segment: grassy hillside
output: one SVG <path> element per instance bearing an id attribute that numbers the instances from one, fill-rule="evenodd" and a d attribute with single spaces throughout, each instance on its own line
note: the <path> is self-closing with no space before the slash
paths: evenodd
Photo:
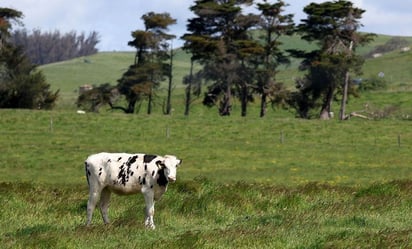
<path id="1" fill-rule="evenodd" d="M 53 90 L 60 89 L 61 96 L 58 107 L 75 109 L 74 104 L 77 98 L 79 86 L 86 84 L 95 85 L 99 85 L 105 83 L 110 83 L 114 85 L 118 82 L 117 81 L 132 63 L 134 59 L 134 53 L 126 52 L 102 52 L 91 56 L 77 58 L 70 60 L 41 66 L 40 68 L 46 76 L 48 81 L 51 85 Z"/>
<path id="2" fill-rule="evenodd" d="M 134 60 L 134 52 L 102 52 L 95 55 L 73 59 L 68 61 L 41 66 L 40 68 L 45 74 L 53 89 L 61 89 L 61 98 L 59 102 L 59 107 L 64 109 L 68 108 L 73 109 L 78 93 L 77 93 L 79 86 L 86 84 L 98 85 L 104 83 L 110 83 L 115 85 L 119 79 L 128 67 Z M 380 72 L 384 72 L 387 79 L 391 85 L 392 91 L 403 90 L 408 90 L 410 85 L 412 85 L 412 70 L 410 66 L 412 62 L 412 51 L 401 54 L 398 50 L 375 59 L 368 59 L 365 64 L 364 75 L 359 77 L 366 78 L 376 75 Z M 183 76 L 189 73 L 190 61 L 190 56 L 178 48 L 174 60 L 174 73 L 173 80 L 175 87 L 180 88 Z M 291 65 L 285 68 L 281 68 L 277 78 L 278 80 L 283 82 L 293 88 L 295 79 L 302 74 L 297 70 L 298 60 L 293 60 Z M 314 44 L 308 44 L 296 36 L 283 38 L 284 48 L 289 49 L 293 48 L 306 49 L 313 48 Z M 371 51 L 375 47 L 383 44 L 392 37 L 381 35 L 376 37 L 374 41 L 363 48 L 359 48 L 359 53 L 366 54 Z M 412 42 L 412 38 L 404 37 L 408 40 Z"/>

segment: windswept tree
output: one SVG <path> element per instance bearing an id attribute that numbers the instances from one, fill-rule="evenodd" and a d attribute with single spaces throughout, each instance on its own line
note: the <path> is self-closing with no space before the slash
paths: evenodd
<path id="1" fill-rule="evenodd" d="M 286 97 L 286 90 L 283 84 L 276 81 L 277 67 L 282 64 L 289 64 L 290 60 L 289 59 L 280 48 L 282 43 L 279 38 L 286 35 L 292 35 L 294 31 L 293 14 L 283 14 L 285 6 L 289 6 L 283 1 L 280 0 L 275 3 L 269 3 L 266 1 L 257 4 L 260 15 L 260 21 L 259 26 L 262 31 L 261 39 L 264 52 L 261 58 L 258 62 L 261 66 L 257 71 L 257 84 L 255 92 L 261 96 L 260 113 L 260 117 L 265 116 L 268 101 L 275 103 L 283 102 Z"/>
<path id="2" fill-rule="evenodd" d="M 88 111 L 98 113 L 101 107 L 108 104 L 111 108 L 117 100 L 119 95 L 117 88 L 113 86 L 108 83 L 104 83 L 80 94 L 77 100 L 77 107 L 82 108 Z"/>
<path id="3" fill-rule="evenodd" d="M 128 45 L 136 48 L 136 53 L 134 62 L 118 81 L 117 87 L 121 95 L 125 95 L 128 104 L 126 108 L 117 106 L 112 108 L 122 109 L 126 113 L 134 113 L 135 109 L 136 103 L 141 101 L 147 98 L 148 104 L 147 113 L 151 115 L 155 91 L 163 80 L 171 75 L 171 65 L 166 62 L 170 59 L 169 48 L 169 41 L 176 36 L 167 33 L 169 26 L 176 23 L 176 19 L 174 19 L 167 13 L 158 13 L 150 12 L 140 17 L 144 22 L 145 29 L 133 31 L 132 34 L 133 40 L 129 41 Z"/>
<path id="4" fill-rule="evenodd" d="M 299 79 L 298 84 L 300 94 L 295 95 L 296 106 L 300 108 L 298 111 L 301 117 L 308 118 L 310 109 L 320 106 L 320 119 L 329 119 L 330 117 L 332 103 L 338 92 L 342 94 L 342 105 L 346 104 L 349 85 L 349 72 L 360 73 L 363 60 L 360 56 L 355 53 L 357 46 L 370 42 L 372 34 L 362 34 L 357 31 L 361 25 L 359 21 L 365 11 L 361 9 L 354 7 L 350 1 L 340 0 L 338 1 L 329 1 L 321 3 L 312 3 L 303 8 L 308 17 L 302 20 L 302 23 L 298 25 L 298 30 L 302 35 L 302 39 L 311 42 L 317 42 L 318 49 L 308 52 L 298 51 L 294 51 L 295 56 L 303 58 L 301 69 L 308 72 L 303 79 Z M 344 118 L 344 109 L 341 108 L 341 118 Z"/>
<path id="5" fill-rule="evenodd" d="M 241 76 L 250 68 L 247 68 L 244 60 L 251 52 L 247 50 L 257 45 L 252 42 L 248 31 L 258 23 L 258 18 L 254 15 L 242 15 L 242 6 L 249 6 L 253 4 L 253 0 L 198 0 L 189 8 L 196 16 L 188 20 L 187 28 L 188 32 L 182 38 L 185 42 L 183 49 L 193 54 L 192 61 L 198 61 L 203 67 L 202 74 L 210 84 L 204 98 L 203 103 L 208 106 L 213 106 L 218 105 L 219 114 L 223 116 L 230 115 L 232 107 L 233 96 L 237 96 L 241 99 L 248 101 L 252 97 L 250 91 L 244 91 L 245 79 Z"/>
<path id="6" fill-rule="evenodd" d="M 0 8 L 0 108 L 19 108 L 42 109 L 52 109 L 58 97 L 58 91 L 54 92 L 49 91 L 50 87 L 41 71 L 36 71 L 36 66 L 32 64 L 24 53 L 21 47 L 17 47 L 10 42 L 10 32 L 13 23 L 21 23 L 19 19 L 23 16 L 22 12 L 7 8 Z"/>

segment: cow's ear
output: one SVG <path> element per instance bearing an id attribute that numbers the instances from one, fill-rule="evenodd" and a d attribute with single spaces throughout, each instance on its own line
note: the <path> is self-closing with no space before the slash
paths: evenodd
<path id="1" fill-rule="evenodd" d="M 165 166 L 164 161 L 159 160 L 155 162 L 157 163 L 156 164 L 158 168 L 162 169 L 166 167 L 166 164 Z"/>

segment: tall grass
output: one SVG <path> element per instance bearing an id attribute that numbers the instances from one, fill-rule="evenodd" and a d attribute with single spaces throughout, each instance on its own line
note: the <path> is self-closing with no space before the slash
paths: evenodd
<path id="1" fill-rule="evenodd" d="M 86 204 L 86 186 L 77 184 L 53 185 L 10 183 L 0 183 L 1 213 L 0 232 L 2 248 L 207 248 L 410 248 L 412 239 L 409 214 L 412 210 L 412 181 L 394 181 L 376 184 L 366 187 L 354 187 L 332 186 L 328 184 L 310 183 L 293 187 L 285 187 L 263 184 L 241 182 L 225 184 L 218 184 L 204 178 L 195 178 L 191 180 L 181 180 L 171 186 L 162 200 L 157 203 L 155 219 L 157 231 L 146 231 L 143 225 L 143 198 L 122 197 L 114 196 L 109 214 L 112 219 L 111 225 L 103 225 L 100 217 L 96 216 L 91 227 L 84 227 L 84 216 Z"/>

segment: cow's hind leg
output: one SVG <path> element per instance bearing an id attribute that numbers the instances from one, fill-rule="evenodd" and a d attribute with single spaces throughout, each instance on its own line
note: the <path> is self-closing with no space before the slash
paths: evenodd
<path id="1" fill-rule="evenodd" d="M 153 229 L 155 229 L 154 218 L 153 220 L 154 212 L 154 194 L 153 190 L 149 190 L 143 192 L 146 205 L 145 213 L 146 217 L 145 220 L 145 224 L 146 228 Z"/>
<path id="2" fill-rule="evenodd" d="M 97 191 L 90 189 L 89 197 L 87 205 L 87 221 L 86 225 L 90 225 L 92 220 L 93 213 L 97 203 L 100 196 L 100 191 Z"/>
<path id="3" fill-rule="evenodd" d="M 110 199 L 111 193 L 109 189 L 108 188 L 104 188 L 102 191 L 100 201 L 100 209 L 103 220 L 105 224 L 108 224 L 109 222 L 108 213 L 108 209 L 110 205 Z"/>

